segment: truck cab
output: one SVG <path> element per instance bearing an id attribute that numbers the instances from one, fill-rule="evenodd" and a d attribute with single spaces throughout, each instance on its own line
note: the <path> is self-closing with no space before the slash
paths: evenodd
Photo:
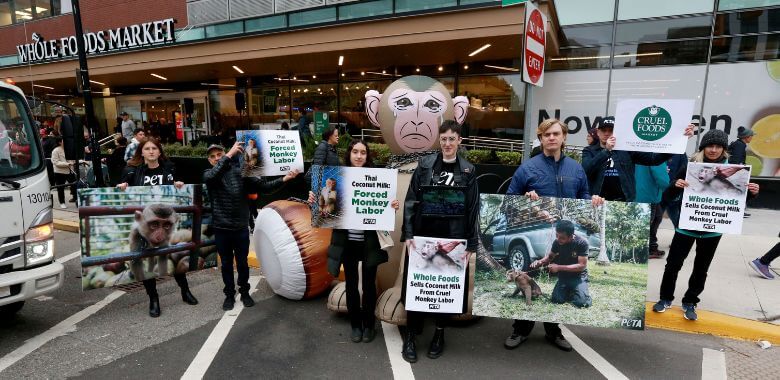
<path id="1" fill-rule="evenodd" d="M 0 82 L 0 315 L 12 314 L 20 310 L 26 300 L 54 291 L 62 286 L 65 267 L 54 259 L 54 239 L 52 201 L 46 165 L 39 136 L 28 104 L 21 90 L 17 87 Z"/>

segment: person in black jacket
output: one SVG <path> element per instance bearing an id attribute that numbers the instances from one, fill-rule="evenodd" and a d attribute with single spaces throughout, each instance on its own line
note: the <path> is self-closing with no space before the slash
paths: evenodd
<path id="1" fill-rule="evenodd" d="M 225 299 L 222 308 L 227 311 L 233 309 L 235 301 L 235 285 L 233 271 L 233 262 L 235 258 L 238 275 L 238 282 L 240 298 L 245 307 L 253 306 L 254 302 L 249 293 L 249 272 L 247 259 L 249 246 L 249 211 L 244 200 L 247 194 L 271 190 L 296 177 L 300 172 L 290 171 L 282 178 L 278 178 L 268 181 L 264 178 L 250 177 L 243 177 L 238 159 L 243 153 L 243 142 L 236 141 L 227 154 L 222 146 L 214 144 L 207 148 L 208 160 L 212 167 L 204 172 L 203 177 L 212 202 L 212 227 L 214 231 L 217 249 L 221 262 L 221 270 L 224 286 Z"/>
<path id="2" fill-rule="evenodd" d="M 129 186 L 144 186 L 173 185 L 179 188 L 184 186 L 183 182 L 175 180 L 175 165 L 167 159 L 160 144 L 157 140 L 149 139 L 141 142 L 132 159 L 128 162 L 128 166 L 124 169 L 121 181 L 116 187 L 123 191 Z M 151 317 L 159 317 L 160 311 L 159 299 L 156 287 L 156 281 L 153 277 L 142 281 L 150 300 L 149 313 Z M 189 290 L 186 273 L 174 273 L 173 276 L 180 288 L 182 299 L 186 304 L 197 305 L 198 301 Z M 167 257 L 158 257 L 158 259 L 167 259 Z"/>
<path id="3" fill-rule="evenodd" d="M 373 231 L 334 229 L 331 238 L 331 244 L 328 250 L 328 271 L 337 278 L 343 263 L 346 285 L 347 307 L 352 330 L 351 339 L 354 343 L 363 342 L 367 343 L 372 341 L 376 335 L 374 314 L 376 303 L 376 276 L 378 265 L 388 261 L 388 254 L 380 246 L 377 231 Z M 373 167 L 370 157 L 370 151 L 367 143 L 359 138 L 351 141 L 345 156 L 346 166 L 355 167 Z M 389 206 L 398 211 L 399 205 L 398 200 L 393 200 Z M 309 204 L 313 204 L 315 200 L 315 194 L 309 191 Z M 361 298 L 358 288 L 361 278 L 363 294 L 361 306 Z M 363 261 L 361 277 L 358 272 L 358 264 Z"/>
<path id="4" fill-rule="evenodd" d="M 727 148 L 729 156 L 728 163 L 731 164 L 740 164 L 744 165 L 746 162 L 746 152 L 747 146 L 751 141 L 754 135 L 753 131 L 742 126 L 738 127 L 738 139 L 732 142 Z"/>
<path id="5" fill-rule="evenodd" d="M 476 252 L 478 244 L 479 193 L 474 166 L 464 157 L 457 154 L 461 139 L 461 126 L 453 120 L 445 120 L 439 128 L 440 153 L 421 157 L 411 179 L 404 204 L 404 210 L 401 240 L 405 242 L 407 254 L 414 248 L 413 236 L 422 236 L 438 238 L 467 239 L 466 250 L 469 256 Z M 444 218 L 425 218 L 419 212 L 419 205 L 422 199 L 423 186 L 460 186 L 464 188 L 465 211 L 463 216 Z M 415 337 L 421 330 L 424 317 L 432 314 L 421 312 L 407 311 L 407 325 L 402 352 L 403 359 L 413 364 L 417 360 Z M 436 329 L 427 354 L 429 358 L 436 359 L 443 353 L 444 343 L 444 323 L 448 315 L 435 314 Z M 406 283 L 405 278 L 401 299 L 405 299 Z M 465 311 L 466 296 L 464 298 L 463 310 Z M 408 273 L 405 267 L 405 277 Z"/>
<path id="6" fill-rule="evenodd" d="M 126 138 L 120 135 L 115 141 L 116 146 L 108 158 L 107 163 L 109 170 L 109 172 L 112 176 L 118 173 L 121 173 L 126 165 L 124 158 L 127 147 L 128 142 Z"/>

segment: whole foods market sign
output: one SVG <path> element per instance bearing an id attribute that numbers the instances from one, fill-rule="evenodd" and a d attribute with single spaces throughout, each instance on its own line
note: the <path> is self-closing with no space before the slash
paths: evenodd
<path id="1" fill-rule="evenodd" d="M 176 21 L 172 17 L 168 19 L 133 25 L 103 31 L 84 33 L 84 44 L 87 54 L 95 54 L 106 53 L 124 49 L 136 48 L 160 44 L 170 43 L 175 41 L 174 25 Z M 33 42 L 16 46 L 20 63 L 39 63 L 44 61 L 76 57 L 78 53 L 76 36 L 63 37 L 58 39 L 46 40 L 39 33 L 32 33 Z"/>

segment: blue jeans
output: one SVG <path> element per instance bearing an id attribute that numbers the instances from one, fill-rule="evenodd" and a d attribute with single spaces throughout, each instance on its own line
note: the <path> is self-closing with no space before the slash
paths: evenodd
<path id="1" fill-rule="evenodd" d="M 233 262 L 235 258 L 238 280 L 239 292 L 243 294 L 248 293 L 249 289 L 249 270 L 247 261 L 249 245 L 249 234 L 248 229 L 236 230 L 223 230 L 215 228 L 215 240 L 217 249 L 221 262 L 221 271 L 223 282 L 225 286 L 223 291 L 226 296 L 234 296 L 236 292 L 235 287 L 233 271 Z"/>
<path id="2" fill-rule="evenodd" d="M 592 305 L 592 300 L 589 294 L 588 282 L 589 282 L 587 274 L 583 274 L 574 278 L 563 278 L 559 277 L 557 282 L 552 292 L 551 298 L 551 302 L 559 304 L 570 302 L 577 307 L 588 307 Z"/>

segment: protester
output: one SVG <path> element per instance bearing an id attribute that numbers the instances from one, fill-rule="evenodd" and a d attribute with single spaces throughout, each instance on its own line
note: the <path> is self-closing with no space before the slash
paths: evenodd
<path id="1" fill-rule="evenodd" d="M 236 142 L 226 154 L 222 146 L 214 144 L 207 148 L 208 161 L 213 167 L 204 171 L 203 178 L 212 202 L 212 221 L 217 249 L 221 262 L 221 270 L 224 287 L 223 291 L 226 297 L 222 307 L 225 311 L 233 309 L 235 301 L 235 285 L 233 271 L 233 262 L 235 258 L 240 298 L 245 307 L 253 307 L 254 301 L 250 295 L 248 260 L 247 259 L 249 246 L 249 212 L 244 201 L 246 194 L 275 189 L 298 175 L 299 171 L 290 171 L 284 177 L 268 181 L 264 178 L 242 176 L 239 159 L 243 151 L 242 142 Z"/>
<path id="2" fill-rule="evenodd" d="M 679 212 L 678 218 L 672 220 L 675 226 L 675 230 L 662 279 L 660 290 L 660 299 L 653 307 L 653 312 L 663 312 L 670 307 L 674 298 L 675 288 L 678 274 L 694 243 L 696 243 L 696 256 L 686 292 L 682 300 L 685 320 L 697 320 L 696 307 L 700 300 L 698 297 L 704 289 L 708 270 L 718 246 L 722 233 L 687 230 L 679 228 Z M 728 155 L 726 151 L 728 143 L 728 135 L 720 130 L 712 129 L 703 136 L 700 142 L 698 152 L 693 155 L 690 162 L 720 163 L 724 164 L 728 162 Z M 663 194 L 664 200 L 679 211 L 682 205 L 681 199 L 684 188 L 689 185 L 686 179 L 687 165 L 679 170 L 674 181 Z M 748 198 L 758 195 L 759 185 L 755 183 L 748 183 Z"/>
<path id="3" fill-rule="evenodd" d="M 107 163 L 110 173 L 116 174 L 121 173 L 126 165 L 126 161 L 124 159 L 127 147 L 128 142 L 126 138 L 120 135 L 115 141 L 116 146 L 108 158 Z"/>
<path id="4" fill-rule="evenodd" d="M 584 170 L 580 164 L 563 153 L 568 132 L 567 125 L 556 119 L 547 119 L 542 122 L 537 129 L 537 137 L 541 145 L 542 153 L 521 164 L 513 175 L 507 194 L 512 195 L 522 194 L 532 200 L 536 200 L 543 196 L 563 198 L 590 199 L 593 205 L 599 205 L 603 203 L 603 199 L 598 196 L 591 196 L 588 189 L 588 184 Z M 515 320 L 513 324 L 513 332 L 506 340 L 504 344 L 507 349 L 514 349 L 527 339 L 536 322 L 527 320 Z M 572 346 L 563 336 L 557 323 L 544 322 L 545 338 L 551 343 L 560 349 L 566 351 L 572 351 Z"/>
<path id="5" fill-rule="evenodd" d="M 126 162 L 133 158 L 138 147 L 141 142 L 145 140 L 146 135 L 143 129 L 137 128 L 132 132 L 132 139 L 128 146 L 127 146 L 125 150 L 124 159 Z"/>
<path id="6" fill-rule="evenodd" d="M 780 257 L 780 243 L 778 243 L 761 257 L 754 260 L 750 262 L 750 265 L 758 274 L 766 279 L 774 279 L 775 276 L 770 269 L 769 266 L 774 259 Z"/>
<path id="7" fill-rule="evenodd" d="M 301 143 L 302 145 L 306 145 L 309 139 L 313 138 L 311 131 L 307 125 L 311 122 L 308 118 L 308 113 L 306 109 L 301 109 L 301 114 L 298 121 L 297 128 L 299 132 Z"/>
<path id="8" fill-rule="evenodd" d="M 328 250 L 328 270 L 334 277 L 338 277 L 342 263 L 344 267 L 347 306 L 351 327 L 351 340 L 356 343 L 361 342 L 367 343 L 372 341 L 376 334 L 374 313 L 376 304 L 376 279 L 377 267 L 381 264 L 388 261 L 388 254 L 381 249 L 376 231 L 334 229 L 331 236 L 331 244 Z M 356 139 L 351 141 L 344 159 L 347 167 L 373 167 L 370 150 L 366 141 Z M 393 200 L 390 205 L 396 211 L 399 207 L 399 200 Z M 309 204 L 316 202 L 314 193 L 309 192 Z M 359 274 L 358 265 L 362 261 L 362 273 Z M 358 286 L 362 284 L 362 302 Z"/>
<path id="9" fill-rule="evenodd" d="M 58 144 L 55 133 L 56 133 L 53 128 L 49 127 L 50 128 L 46 128 L 46 133 L 42 139 L 42 145 L 44 153 L 44 157 L 46 158 L 47 173 L 49 177 L 49 181 L 51 186 L 55 185 L 54 178 L 54 174 L 53 165 L 51 161 L 52 152 L 56 148 Z"/>
<path id="10" fill-rule="evenodd" d="M 119 116 L 117 116 L 115 125 L 114 130 L 113 130 L 115 134 L 120 134 L 123 138 L 122 131 L 123 117 Z"/>
<path id="11" fill-rule="evenodd" d="M 282 122 L 280 129 L 283 130 L 290 130 L 290 127 L 288 123 L 286 122 Z"/>
<path id="12" fill-rule="evenodd" d="M 52 151 L 51 160 L 54 173 L 55 185 L 60 186 L 56 189 L 61 210 L 67 208 L 64 195 L 64 186 L 59 185 L 64 185 L 72 180 L 71 171 L 72 171 L 73 163 L 68 161 L 65 156 L 63 139 L 59 136 L 55 136 L 54 139 L 57 145 Z M 71 199 L 68 201 L 75 203 L 76 191 L 76 186 L 74 181 L 70 187 Z"/>
<path id="13" fill-rule="evenodd" d="M 599 141 L 598 135 L 597 128 L 592 128 L 587 131 L 586 141 L 588 146 L 593 144 Z"/>
<path id="14" fill-rule="evenodd" d="M 440 152 L 420 158 L 409 185 L 404 205 L 403 225 L 401 239 L 406 245 L 407 261 L 410 250 L 414 249 L 414 236 L 420 236 L 467 240 L 466 252 L 470 255 L 476 252 L 478 243 L 479 192 L 474 166 L 463 156 L 457 154 L 461 139 L 461 126 L 453 120 L 445 120 L 439 129 Z M 418 204 L 422 201 L 423 186 L 455 186 L 463 188 L 465 210 L 464 215 L 454 215 L 448 218 L 427 218 L 420 213 Z M 444 333 L 445 321 L 449 316 L 445 314 L 407 311 L 407 324 L 402 351 L 403 359 L 411 363 L 417 362 L 415 335 L 421 333 L 424 316 L 434 316 L 436 328 L 427 355 L 431 359 L 439 358 L 444 351 Z M 401 300 L 405 299 L 407 281 L 404 279 Z M 465 296 L 463 309 L 465 312 L 466 302 Z M 404 278 L 408 275 L 405 267 Z"/>
<path id="15" fill-rule="evenodd" d="M 339 166 L 340 164 L 337 151 L 335 150 L 339 140 L 339 134 L 338 130 L 332 127 L 330 127 L 322 132 L 322 140 L 316 148 L 312 160 L 312 166 L 316 165 L 329 166 Z M 311 170 L 306 173 L 306 181 L 311 182 Z"/>
<path id="16" fill-rule="evenodd" d="M 128 139 L 132 139 L 135 134 L 136 125 L 134 121 L 130 118 L 127 112 L 121 112 L 120 117 L 122 118 L 121 129 L 123 137 Z"/>
<path id="17" fill-rule="evenodd" d="M 175 165 L 166 157 L 161 144 L 157 140 L 142 140 L 132 158 L 128 161 L 128 165 L 124 170 L 121 181 L 116 187 L 123 191 L 129 186 L 144 186 L 173 185 L 180 189 L 185 183 L 175 180 Z M 152 317 L 159 317 L 161 312 L 156 285 L 156 279 L 143 279 L 143 284 L 150 301 L 148 314 Z M 175 271 L 173 276 L 181 290 L 182 301 L 191 305 L 197 305 L 198 301 L 190 291 L 185 273 L 179 273 Z M 160 260 L 167 260 L 166 256 L 156 258 Z"/>
<path id="18" fill-rule="evenodd" d="M 746 162 L 746 152 L 747 146 L 752 140 L 754 135 L 753 131 L 742 126 L 738 127 L 738 138 L 729 145 L 727 150 L 729 155 L 728 163 L 733 164 L 739 164 L 744 165 Z"/>
<path id="19" fill-rule="evenodd" d="M 668 168 L 666 162 L 655 166 L 635 165 L 636 195 L 635 202 L 646 203 L 650 203 L 650 228 L 648 252 L 651 259 L 661 258 L 665 255 L 665 251 L 659 250 L 657 235 L 658 228 L 663 219 L 663 210 L 661 202 L 663 191 L 669 186 L 669 181 Z"/>
<path id="20" fill-rule="evenodd" d="M 651 166 L 659 165 L 671 156 L 667 154 L 660 154 L 644 152 L 624 151 L 614 150 L 617 138 L 613 135 L 614 117 L 607 117 L 600 124 L 597 131 L 599 142 L 586 147 L 582 154 L 582 165 L 587 175 L 590 193 L 594 195 L 599 195 L 606 200 L 634 202 L 636 195 L 635 164 Z M 693 125 L 689 125 L 685 130 L 685 136 L 693 136 Z"/>

